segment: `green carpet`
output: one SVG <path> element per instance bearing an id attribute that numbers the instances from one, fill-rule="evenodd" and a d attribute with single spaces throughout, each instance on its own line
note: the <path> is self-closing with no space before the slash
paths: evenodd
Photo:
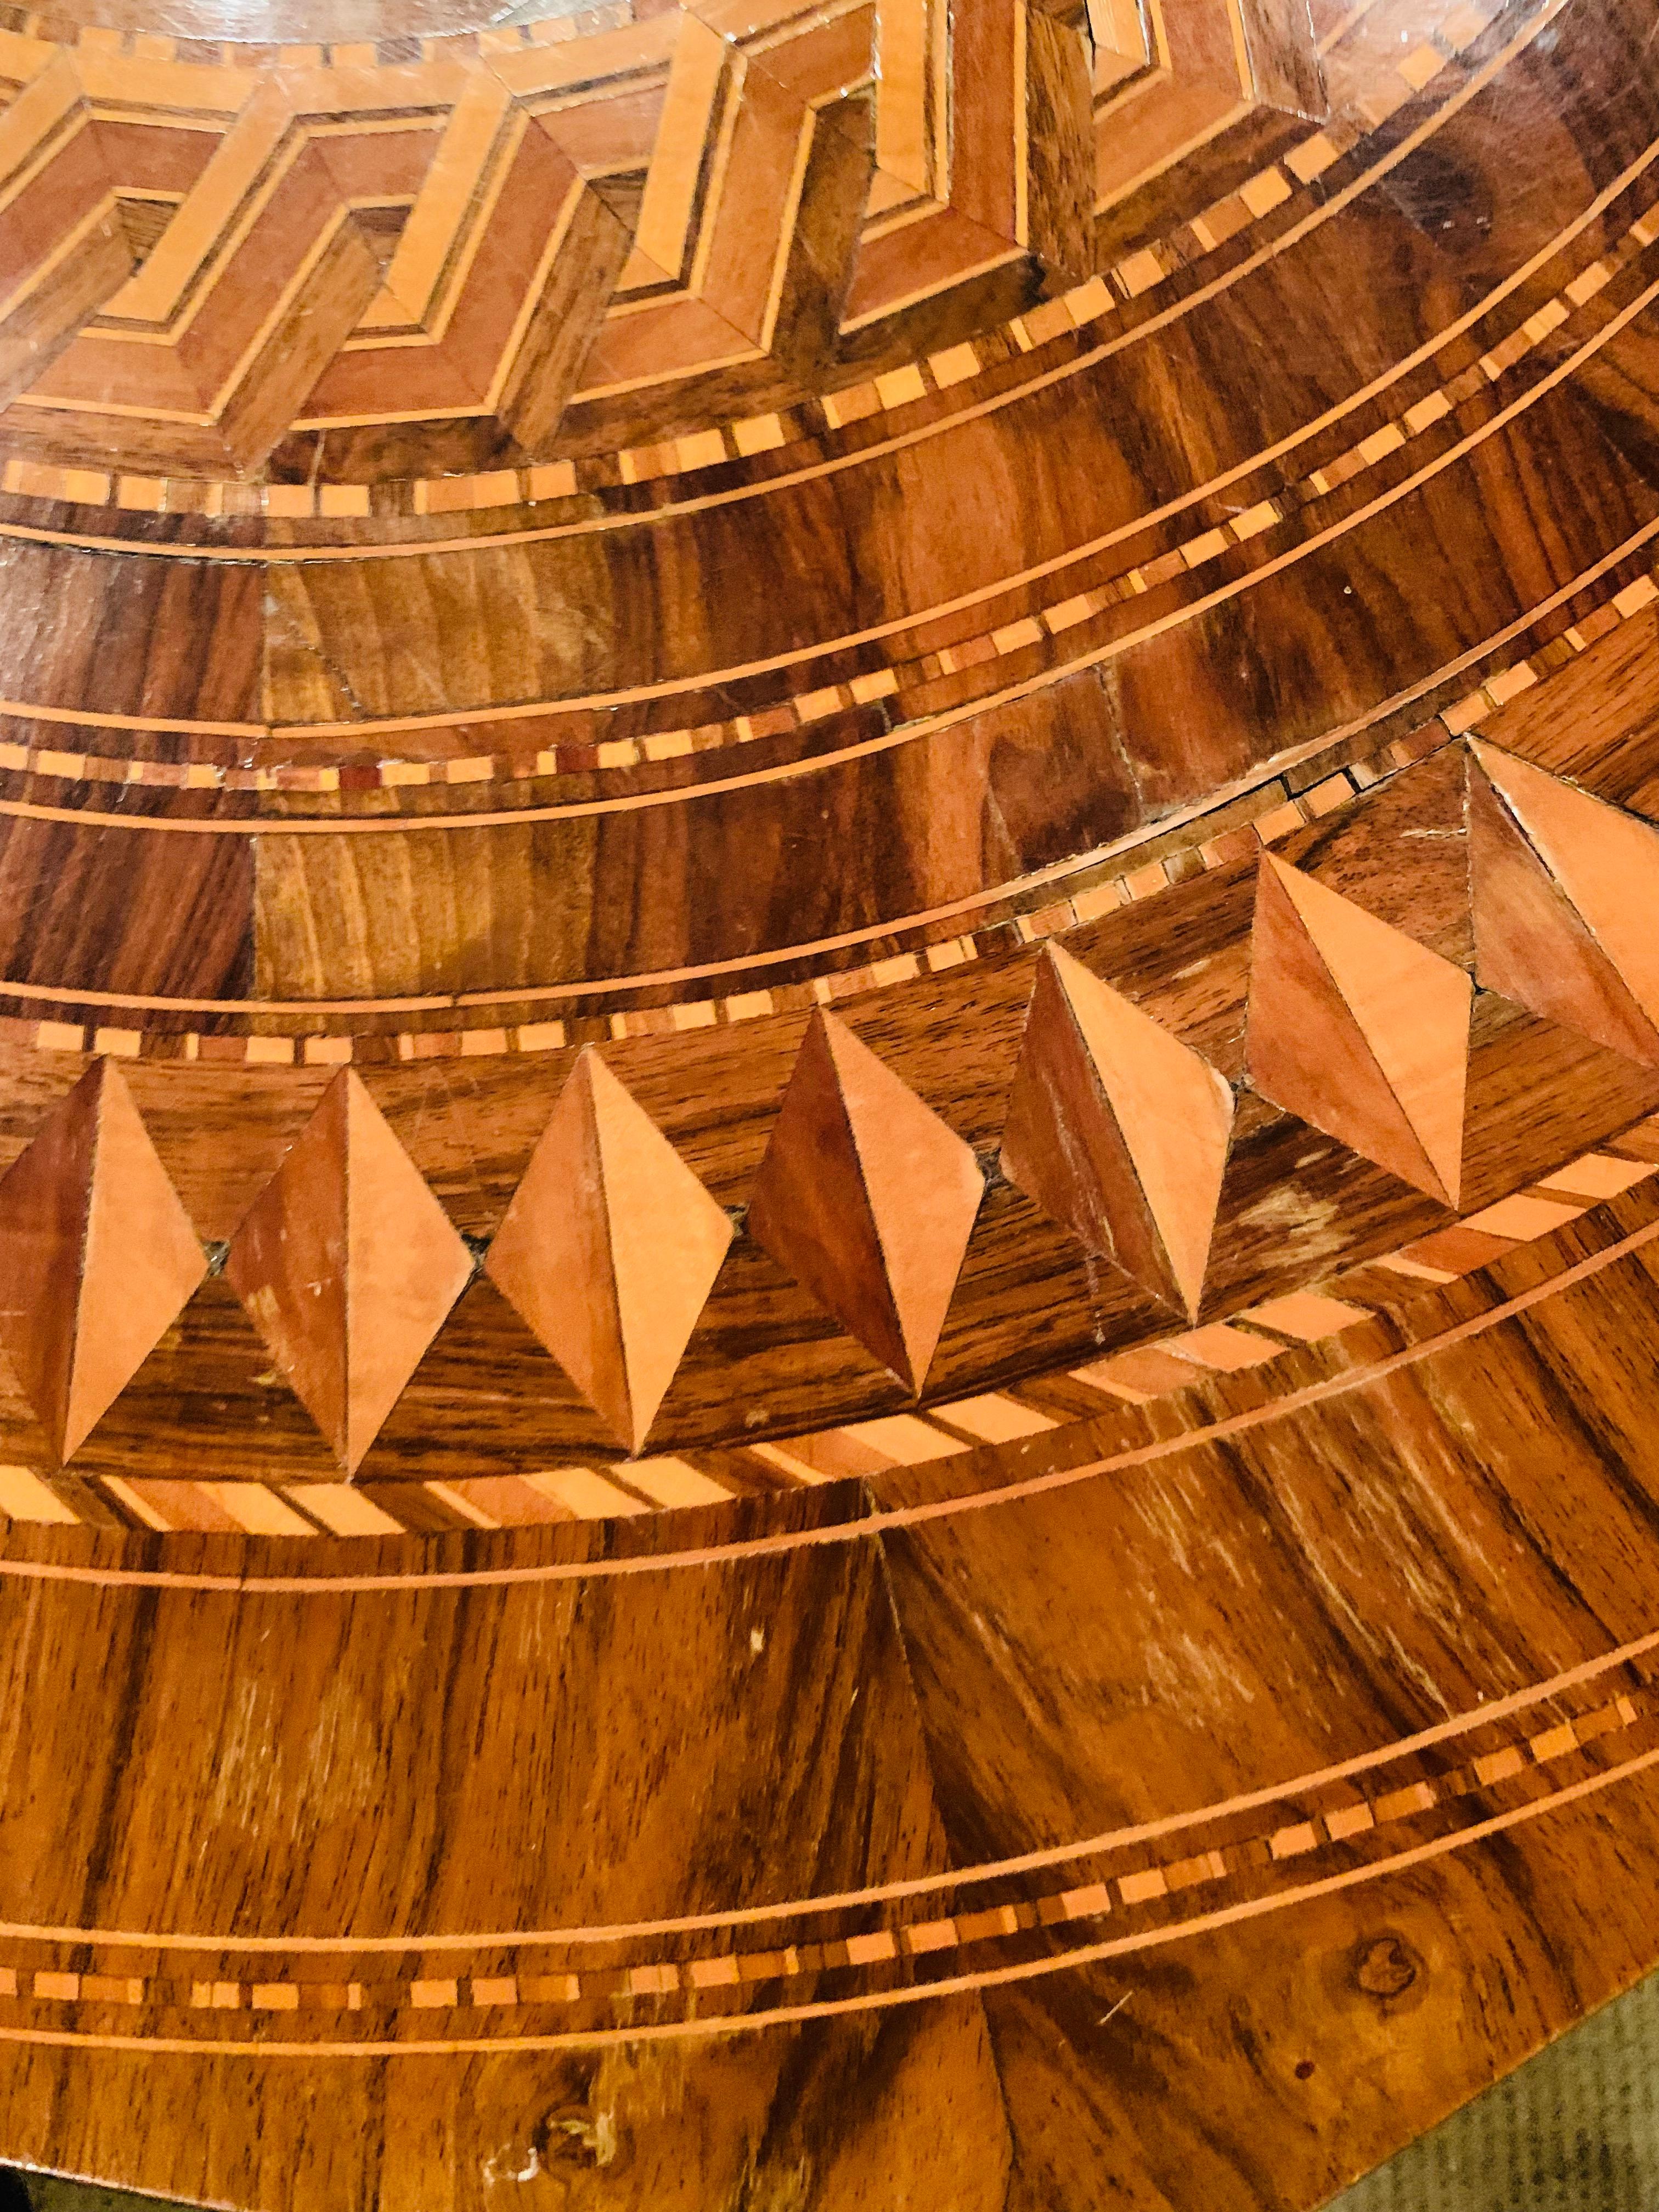
<path id="1" fill-rule="evenodd" d="M 1332 2212 L 1659 2212 L 1659 1975 L 1653 1974 L 1334 2200 Z"/>

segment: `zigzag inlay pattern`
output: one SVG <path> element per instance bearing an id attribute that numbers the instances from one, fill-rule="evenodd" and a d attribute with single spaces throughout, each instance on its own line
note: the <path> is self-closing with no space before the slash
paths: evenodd
<path id="1" fill-rule="evenodd" d="M 55 452 L 85 476 L 118 453 L 125 505 L 144 507 L 148 487 L 192 474 L 303 489 L 283 453 L 320 433 L 421 422 L 482 425 L 470 448 L 499 473 L 532 466 L 555 450 L 565 416 L 647 420 L 656 393 L 738 380 L 763 430 L 770 408 L 848 382 L 860 359 L 905 359 L 905 332 L 927 331 L 942 377 L 958 375 L 951 350 L 999 316 L 1112 270 L 1128 297 L 1164 273 L 1150 248 L 1116 264 L 1109 213 L 1127 186 L 1267 115 L 1310 126 L 1330 108 L 1321 58 L 1255 0 L 1176 0 L 1151 38 L 1104 10 L 1054 10 L 1035 0 L 904 0 L 731 15 L 713 0 L 686 0 L 644 21 L 572 40 L 428 40 L 405 61 L 347 47 L 276 71 L 229 47 L 218 66 L 0 32 L 0 75 L 16 88 L 0 127 L 0 441 L 21 456 L 17 484 Z M 1340 141 L 1413 94 L 1482 18 L 1466 8 L 1438 46 L 1423 43 L 1381 105 L 1341 76 Z M 1197 249 L 1278 206 L 1291 187 L 1263 171 L 1234 214 L 1218 202 L 1194 235 Z M 858 389 L 825 401 L 833 422 L 867 412 Z M 1322 140 L 1297 171 L 1311 178 L 1334 151 Z"/>
<path id="2" fill-rule="evenodd" d="M 1271 854 L 1257 860 L 1255 923 L 1232 955 L 1249 968 L 1245 1054 L 1225 1072 L 1067 950 L 1045 955 L 997 1122 L 1001 1177 L 1035 1200 L 1119 1289 L 1128 1328 L 1170 1309 L 1208 1323 L 1238 1303 L 1239 1227 L 1228 1228 L 1230 1177 L 1249 1174 L 1229 1132 L 1252 1093 L 1432 1202 L 1402 1265 L 1429 1271 L 1498 1230 L 1501 1205 L 1444 1230 L 1481 1133 L 1464 1091 L 1492 991 L 1474 992 L 1465 962 L 1502 988 L 1521 938 L 1476 860 L 1471 936 L 1461 961 L 1419 941 Z M 792 1073 L 773 1103 L 766 1155 L 739 1189 L 749 1266 L 767 1254 L 799 1285 L 803 1315 L 832 1316 L 913 1400 L 933 1389 L 935 1355 L 968 1276 L 1027 1236 L 994 1206 L 979 1224 L 989 1164 L 842 1021 L 819 1013 L 797 1038 Z M 744 1295 L 724 1270 L 732 1223 L 672 1146 L 591 1050 L 580 1057 L 489 1251 L 486 1271 L 603 1421 L 595 1443 L 639 1455 L 672 1393 L 695 1329 L 721 1328 L 720 1297 Z M 356 1070 L 340 1071 L 253 1202 L 243 1198 L 223 1273 L 348 1474 L 358 1468 L 428 1350 L 464 1323 L 451 1315 L 475 1263 Z M 1508 794 L 1545 842 L 1558 868 L 1575 865 L 1560 838 L 1603 815 L 1630 839 L 1632 896 L 1656 833 L 1486 744 L 1431 757 L 1354 807 L 1351 834 L 1387 843 L 1393 808 L 1415 802 L 1431 822 L 1471 786 Z M 1537 1010 L 1647 1067 L 1646 1048 L 1553 1000 Z M 131 1361 L 86 1419 L 58 1422 L 56 1448 L 70 1456 L 137 1361 Z M 112 1060 L 88 1076 L 126 1095 Z M 120 1158 L 151 1158 L 148 1139 L 134 1134 Z M 107 1198 L 118 1216 L 137 1167 Z M 1452 874 L 1464 913 L 1471 911 L 1468 876 Z M 64 1204 L 87 1178 L 70 1161 Z M 10 1180 L 40 1179 L 27 1152 Z M 1337 832 L 1328 814 L 1303 837 Z"/>

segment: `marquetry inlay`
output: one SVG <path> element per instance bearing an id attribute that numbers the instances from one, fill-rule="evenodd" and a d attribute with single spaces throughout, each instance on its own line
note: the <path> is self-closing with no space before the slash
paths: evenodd
<path id="1" fill-rule="evenodd" d="M 1659 1278 L 1659 60 L 1650 0 L 621 0 L 489 11 L 466 0 L 83 0 L 0 15 L 0 2157 L 237 2210 L 1087 2212 L 1307 2211 L 1659 1960 L 1655 1381 Z"/>

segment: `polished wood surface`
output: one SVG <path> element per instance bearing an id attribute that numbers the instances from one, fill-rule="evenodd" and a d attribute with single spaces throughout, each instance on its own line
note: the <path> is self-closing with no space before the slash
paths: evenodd
<path id="1" fill-rule="evenodd" d="M 0 2158 L 215 2205 L 1069 2212 L 1312 2208 L 1659 1960 L 1659 56 L 1652 0 L 1167 0 L 1145 13 L 1110 0 L 622 1 L 595 9 L 90 0 L 53 15 L 0 9 Z"/>

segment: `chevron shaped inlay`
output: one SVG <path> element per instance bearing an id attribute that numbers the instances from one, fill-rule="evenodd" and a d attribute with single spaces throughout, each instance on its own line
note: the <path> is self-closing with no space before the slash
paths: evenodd
<path id="1" fill-rule="evenodd" d="M 146 62 L 99 45 L 13 36 L 8 72 L 22 88 L 0 119 L 0 416 L 31 451 L 62 440 L 140 469 L 258 476 L 289 432 L 439 420 L 488 426 L 474 450 L 514 464 L 549 454 L 568 404 L 634 398 L 713 370 L 743 377 L 754 410 L 841 385 L 873 327 L 921 313 L 931 347 L 1098 275 L 1096 218 L 1129 184 L 1185 159 L 1216 130 L 1271 108 L 1312 116 L 1324 103 L 1312 41 L 1267 0 L 1168 0 L 1148 25 L 1115 0 L 900 0 L 818 12 L 685 0 L 614 30 L 374 61 L 372 49 L 337 49 L 335 64 Z"/>

